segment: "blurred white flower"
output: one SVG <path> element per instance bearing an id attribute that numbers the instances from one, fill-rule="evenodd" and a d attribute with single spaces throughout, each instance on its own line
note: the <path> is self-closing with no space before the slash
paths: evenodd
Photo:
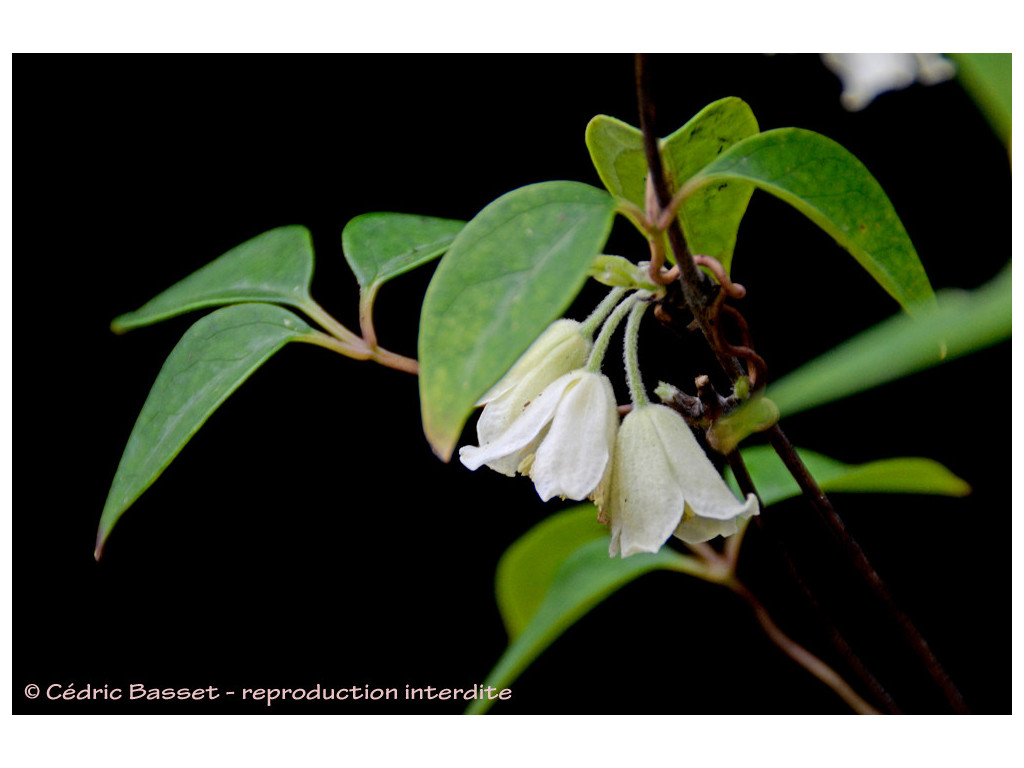
<path id="1" fill-rule="evenodd" d="M 843 106 L 850 111 L 861 110 L 882 93 L 906 88 L 916 81 L 926 85 L 936 84 L 952 78 L 956 72 L 954 64 L 939 54 L 848 53 L 844 54 L 822 54 L 822 59 L 826 66 L 840 77 L 843 89 L 840 99 Z"/>
<path id="2" fill-rule="evenodd" d="M 514 462 L 519 472 L 530 475 L 541 498 L 546 501 L 555 496 L 579 500 L 589 497 L 609 470 L 619 421 L 614 392 L 610 381 L 602 374 L 579 369 L 558 378 L 526 404 L 501 434 L 479 446 L 465 446 L 460 451 L 460 461 L 472 471 L 485 464 L 500 471 Z"/>
<path id="3" fill-rule="evenodd" d="M 502 435 L 531 402 L 551 383 L 568 372 L 581 368 L 586 362 L 592 347 L 590 336 L 584 332 L 580 323 L 572 320 L 560 319 L 551 324 L 534 342 L 498 383 L 493 386 L 476 404 L 485 406 L 477 422 L 478 445 L 484 447 Z M 520 452 L 487 461 L 489 467 L 508 476 L 515 476 L 521 462 Z"/>
<path id="4" fill-rule="evenodd" d="M 737 533 L 739 520 L 758 514 L 757 498 L 752 494 L 743 502 L 736 498 L 705 454 L 681 416 L 666 406 L 654 404 L 636 408 L 625 417 L 619 430 L 610 475 L 594 495 L 604 517 L 611 521 L 610 557 L 620 554 L 624 557 L 641 552 L 657 552 L 673 533 L 685 542 L 696 543 Z"/>

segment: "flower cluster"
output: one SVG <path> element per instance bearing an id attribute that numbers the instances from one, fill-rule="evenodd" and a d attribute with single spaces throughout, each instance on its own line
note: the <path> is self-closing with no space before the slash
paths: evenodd
<path id="1" fill-rule="evenodd" d="M 485 406 L 476 426 L 480 445 L 462 447 L 459 459 L 472 471 L 484 465 L 509 476 L 519 473 L 530 476 L 541 498 L 594 499 L 611 530 L 609 553 L 625 557 L 640 552 L 657 552 L 673 534 L 689 544 L 737 533 L 740 521 L 758 513 L 756 496 L 738 501 L 710 461 L 681 416 L 666 406 L 649 403 L 638 382 L 629 381 L 634 406 L 621 423 L 612 384 L 599 368 L 608 336 L 635 300 L 622 302 L 593 343 L 588 325 L 561 319 L 549 327 L 479 404 Z M 630 374 L 630 349 L 635 357 L 635 335 L 640 313 L 635 310 L 627 328 L 627 378 Z"/>

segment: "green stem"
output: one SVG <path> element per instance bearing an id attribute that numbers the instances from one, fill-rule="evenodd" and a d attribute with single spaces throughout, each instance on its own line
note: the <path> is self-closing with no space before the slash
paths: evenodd
<path id="1" fill-rule="evenodd" d="M 354 346 L 359 345 L 365 345 L 362 339 L 334 318 L 320 305 L 310 297 L 301 307 L 304 313 L 312 319 L 334 337 L 339 340 Z"/>
<path id="2" fill-rule="evenodd" d="M 638 408 L 649 405 L 650 401 L 643 385 L 638 359 L 638 348 L 639 328 L 642 317 L 648 306 L 648 302 L 636 301 L 633 305 L 626 324 L 624 344 L 624 360 L 627 383 L 634 408 Z"/>
<path id="3" fill-rule="evenodd" d="M 369 347 L 373 348 L 377 347 L 377 339 L 372 318 L 375 299 L 379 286 L 375 283 L 368 286 L 360 292 L 359 311 L 359 317 L 360 329 L 363 339 Z"/>
<path id="4" fill-rule="evenodd" d="M 621 214 L 631 221 L 645 236 L 651 236 L 655 230 L 645 213 L 642 209 L 630 200 L 620 197 L 616 197 L 616 212 Z"/>
<path id="5" fill-rule="evenodd" d="M 592 337 L 598 328 L 612 310 L 620 301 L 628 289 L 624 287 L 615 287 L 608 294 L 585 320 L 581 324 L 581 332 L 587 336 Z"/>
<path id="6" fill-rule="evenodd" d="M 630 309 L 636 298 L 635 294 L 627 298 L 620 303 L 604 323 L 594 345 L 586 366 L 588 372 L 599 372 L 612 335 L 623 318 Z"/>
<path id="7" fill-rule="evenodd" d="M 661 231 L 667 231 L 675 220 L 681 207 L 691 195 L 708 181 L 695 177 L 687 181 L 683 186 L 678 189 L 662 212 L 656 224 L 656 228 Z"/>
<path id="8" fill-rule="evenodd" d="M 357 343 L 353 345 L 325 333 L 314 331 L 310 334 L 305 334 L 296 338 L 297 341 L 323 347 L 355 360 L 368 360 L 372 358 L 371 353 L 356 336 Z"/>
<path id="9" fill-rule="evenodd" d="M 372 360 L 386 367 L 418 375 L 418 362 L 414 359 L 403 356 L 385 349 L 355 334 L 335 319 L 314 300 L 309 298 L 309 303 L 302 305 L 301 309 L 331 335 L 317 333 L 313 336 L 301 340 L 333 350 L 347 357 L 358 360 Z"/>
<path id="10" fill-rule="evenodd" d="M 380 347 L 374 347 L 371 351 L 371 359 L 383 366 L 415 375 L 418 375 L 419 371 L 418 360 L 395 353 Z"/>

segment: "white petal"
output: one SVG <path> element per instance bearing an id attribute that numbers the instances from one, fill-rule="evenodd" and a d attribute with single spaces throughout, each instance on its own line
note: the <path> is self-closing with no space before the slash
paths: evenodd
<path id="1" fill-rule="evenodd" d="M 940 54 L 919 53 L 915 55 L 919 68 L 917 80 L 924 85 L 932 85 L 940 83 L 955 77 L 957 73 L 956 66 L 949 60 Z"/>
<path id="2" fill-rule="evenodd" d="M 524 411 L 529 404 L 549 385 L 563 375 L 579 368 L 582 363 L 577 365 L 560 365 L 555 368 L 550 367 L 534 368 L 526 372 L 515 382 L 485 406 L 477 422 L 478 443 L 482 445 L 495 439 L 506 430 Z"/>
<path id="3" fill-rule="evenodd" d="M 698 516 L 718 520 L 729 520 L 742 515 L 757 514 L 756 498 L 752 497 L 743 502 L 737 499 L 706 455 L 681 416 L 666 406 L 654 405 L 643 410 L 651 412 L 651 424 L 671 460 L 671 468 L 677 484 L 683 491 L 686 502 Z"/>
<path id="4" fill-rule="evenodd" d="M 516 457 L 516 466 L 521 460 L 519 453 L 536 439 L 549 422 L 565 388 L 575 381 L 573 373 L 560 377 L 535 398 L 519 417 L 512 422 L 508 429 L 492 441 L 479 447 L 465 446 L 460 449 L 460 459 L 465 466 L 472 470 L 506 457 Z"/>
<path id="5" fill-rule="evenodd" d="M 609 514 L 611 518 L 611 538 L 609 552 L 613 557 L 621 551 L 623 558 L 641 552 L 657 552 L 669 538 L 683 516 L 684 504 L 683 491 L 677 483 L 671 469 L 671 456 L 666 453 L 651 423 L 651 412 L 655 406 L 648 406 L 633 411 L 625 417 L 619 430 L 608 497 Z"/>
<path id="6" fill-rule="evenodd" d="M 478 446 L 485 446 L 501 437 L 534 399 L 550 384 L 561 376 L 579 368 L 585 363 L 591 347 L 590 340 L 580 332 L 580 323 L 569 320 L 559 320 L 551 325 L 492 390 L 485 395 L 477 405 L 487 402 L 477 422 Z M 531 443 L 506 457 L 489 459 L 486 463 L 491 469 L 514 477 L 523 459 L 531 457 L 540 441 L 536 438 Z M 477 449 L 473 449 L 468 454 L 472 457 Z"/>
<path id="7" fill-rule="evenodd" d="M 700 543 L 708 541 L 718 536 L 727 537 L 738 533 L 739 527 L 738 522 L 742 517 L 726 520 L 718 520 L 696 516 L 691 509 L 688 505 L 682 520 L 674 532 L 676 537 L 687 543 Z"/>
<path id="8" fill-rule="evenodd" d="M 598 486 L 610 462 L 618 426 L 618 417 L 614 393 L 610 381 L 601 374 L 579 371 L 574 374 L 577 380 L 574 386 L 566 389 L 554 414 L 550 429 L 537 451 L 530 473 L 540 497 L 546 501 L 555 496 L 579 500 L 587 498 Z"/>
<path id="9" fill-rule="evenodd" d="M 581 322 L 562 318 L 554 322 L 538 337 L 509 370 L 476 404 L 481 405 L 492 402 L 515 387 L 526 377 L 540 370 L 544 372 L 543 381 L 523 402 L 541 391 L 546 385 L 562 375 L 583 366 L 588 356 L 592 345 L 590 339 L 580 332 Z"/>

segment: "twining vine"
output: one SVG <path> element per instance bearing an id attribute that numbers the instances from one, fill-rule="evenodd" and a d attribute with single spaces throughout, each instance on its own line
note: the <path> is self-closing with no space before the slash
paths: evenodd
<path id="1" fill-rule="evenodd" d="M 665 177 L 655 126 L 655 105 L 651 93 L 651 77 L 646 55 L 637 54 L 635 58 L 636 89 L 651 190 L 646 218 L 649 226 L 653 224 L 651 278 L 665 284 L 677 283 L 682 304 L 693 317 L 726 374 L 734 385 L 742 375 L 741 358 L 745 360 L 751 388 L 765 387 L 765 361 L 752 349 L 750 331 L 740 312 L 725 303 L 727 298 L 743 299 L 746 289 L 731 282 L 718 262 L 711 257 L 691 253 L 677 215 L 682 199 L 674 197 Z M 887 587 L 853 536 L 849 533 L 828 497 L 819 486 L 778 424 L 773 424 L 767 431 L 769 442 L 798 484 L 802 492 L 862 578 L 880 601 L 955 712 L 966 715 L 969 711 L 960 692 L 909 617 L 896 603 Z M 669 400 L 686 418 L 715 421 L 731 403 L 709 393 L 710 384 L 705 376 L 698 389 L 699 413 L 680 399 Z M 897 710 L 890 696 L 858 659 L 833 624 L 829 632 L 831 641 L 859 675 L 893 712 Z M 740 453 L 734 448 L 725 455 L 743 494 L 757 493 Z M 733 345 L 725 339 L 721 319 L 724 310 L 736 324 L 744 341 L 742 346 Z M 669 274 L 661 273 L 665 251 L 659 246 L 661 234 L 666 232 L 678 264 Z M 709 281 L 698 265 L 709 267 L 718 280 L 717 288 L 708 286 Z M 664 322 L 672 322 L 672 315 L 663 310 L 655 315 Z M 759 515 L 757 524 L 764 530 L 771 528 Z M 802 590 L 812 599 L 801 579 Z"/>
<path id="2" fill-rule="evenodd" d="M 749 106 L 735 97 L 713 102 L 668 138 L 658 140 L 648 61 L 638 54 L 634 62 L 640 129 L 600 114 L 587 127 L 586 144 L 606 191 L 579 182 L 547 181 L 513 190 L 487 205 L 469 222 L 397 213 L 366 213 L 346 223 L 341 249 L 360 286 L 359 334 L 347 329 L 312 299 L 313 247 L 309 231 L 297 225 L 270 230 L 237 247 L 111 324 L 118 333 L 199 309 L 221 307 L 194 323 L 168 357 L 133 428 L 100 517 L 95 552 L 97 560 L 118 518 L 158 477 L 217 407 L 261 365 L 288 342 L 311 344 L 418 376 L 423 432 L 438 458 L 450 460 L 472 411 L 484 406 L 476 424 L 479 444 L 458 450 L 464 466 L 530 476 L 542 501 L 561 496 L 586 503 L 553 515 L 516 540 L 497 565 L 496 592 L 511 643 L 486 680 L 502 688 L 579 616 L 621 585 L 655 568 L 679 572 L 725 587 L 747 603 L 768 639 L 861 714 L 879 711 L 839 674 L 784 633 L 736 571 L 740 548 L 751 519 L 773 546 L 823 625 L 834 648 L 880 706 L 892 714 L 902 711 L 822 608 L 764 507 L 783 498 L 751 451 L 752 474 L 737 446 L 753 433 L 762 435 L 956 713 L 968 712 L 960 692 L 845 526 L 821 487 L 841 473 L 877 473 L 855 489 L 964 495 L 970 488 L 944 467 L 926 459 L 897 459 L 852 466 L 794 448 L 777 422 L 786 412 L 850 393 L 995 343 L 1010 334 L 1010 271 L 972 295 L 936 297 L 909 237 L 876 180 L 848 150 L 818 134 L 793 127 L 761 132 Z M 823 389 L 820 378 L 797 371 L 769 388 L 768 366 L 737 303 L 748 291 L 728 275 L 736 232 L 753 188 L 763 189 L 800 210 L 844 247 L 908 313 L 850 341 L 829 373 L 843 384 Z M 651 308 L 655 319 L 681 336 L 699 329 L 729 384 L 719 393 L 708 372 L 694 377 L 694 395 L 661 381 L 653 404 L 642 382 L 638 345 L 642 316 Z M 442 256 L 421 307 L 417 360 L 380 347 L 373 323 L 374 300 L 382 284 Z M 647 239 L 651 260 L 641 264 L 601 253 L 617 214 L 629 219 Z M 620 405 L 603 368 L 610 341 L 624 320 L 623 361 L 631 403 Z M 589 277 L 613 289 L 584 322 L 561 318 Z M 898 366 L 876 376 L 870 369 L 889 344 L 901 349 Z M 695 431 L 729 465 L 733 489 L 694 436 Z M 675 536 L 692 555 L 665 546 Z M 483 712 L 490 702 L 474 702 L 467 711 Z M 770 497 L 758 494 L 754 476 Z"/>

